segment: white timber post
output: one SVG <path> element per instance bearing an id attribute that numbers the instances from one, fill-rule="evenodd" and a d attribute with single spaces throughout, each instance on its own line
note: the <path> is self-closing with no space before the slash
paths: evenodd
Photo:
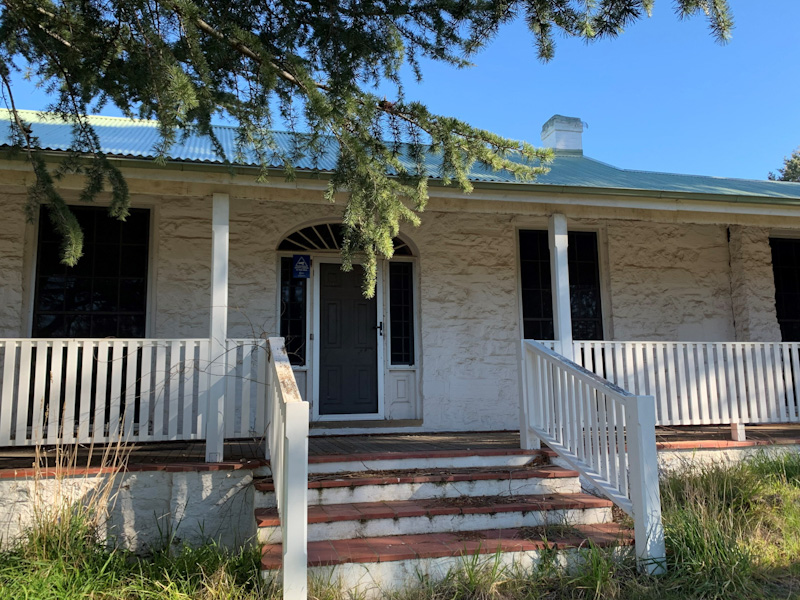
<path id="1" fill-rule="evenodd" d="M 521 357 L 519 362 L 520 366 L 520 409 L 519 413 L 520 425 L 520 441 L 521 449 L 526 450 L 537 450 L 541 448 L 541 444 L 539 438 L 535 435 L 531 429 L 531 411 L 534 400 L 535 381 L 538 381 L 538 373 L 533 373 L 533 366 L 534 362 L 528 352 L 526 340 L 522 340 L 520 353 Z"/>
<path id="2" fill-rule="evenodd" d="M 307 402 L 294 402 L 285 404 L 285 450 L 282 454 L 283 460 L 285 491 L 282 516 L 284 520 L 282 545 L 283 553 L 283 600 L 307 600 L 307 528 L 308 456 L 309 406 Z"/>
<path id="3" fill-rule="evenodd" d="M 574 355 L 573 348 L 568 260 L 568 241 L 567 220 L 564 214 L 555 213 L 549 218 L 548 231 L 550 254 L 551 276 L 553 303 L 554 329 L 557 351 L 563 356 L 572 360 Z"/>
<path id="4" fill-rule="evenodd" d="M 665 543 L 661 512 L 658 465 L 655 432 L 656 415 L 654 396 L 638 396 L 632 398 L 630 419 L 627 424 L 629 458 L 631 474 L 631 500 L 633 505 L 635 545 L 639 568 L 650 574 L 660 574 L 665 572 Z"/>
<path id="5" fill-rule="evenodd" d="M 226 353 L 228 298 L 229 228 L 229 195 L 222 193 L 214 193 L 212 197 L 212 243 L 210 333 L 210 353 L 206 439 L 206 462 L 218 462 L 223 460 L 224 438 L 225 379 L 227 358 Z"/>

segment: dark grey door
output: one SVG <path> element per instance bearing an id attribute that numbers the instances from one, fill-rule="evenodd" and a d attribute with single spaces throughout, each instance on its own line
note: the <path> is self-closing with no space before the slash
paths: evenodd
<path id="1" fill-rule="evenodd" d="M 351 272 L 343 272 L 340 265 L 320 263 L 320 368 L 319 415 L 363 414 L 378 413 L 377 333 L 377 306 L 375 298 L 368 300 L 363 297 L 361 288 L 363 269 L 356 265 Z"/>

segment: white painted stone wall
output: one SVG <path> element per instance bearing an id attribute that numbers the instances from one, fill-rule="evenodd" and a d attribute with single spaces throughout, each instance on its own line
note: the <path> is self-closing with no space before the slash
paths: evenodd
<path id="1" fill-rule="evenodd" d="M 164 198 L 157 205 L 153 230 L 156 237 L 154 264 L 155 272 L 154 284 L 156 289 L 154 326 L 151 332 L 152 337 L 181 338 L 200 338 L 209 337 L 210 299 L 211 215 L 211 202 L 210 198 Z"/>
<path id="2" fill-rule="evenodd" d="M 422 346 L 423 351 L 422 383 L 424 427 L 436 430 L 471 430 L 512 429 L 518 426 L 518 409 L 517 348 L 519 341 L 516 252 L 516 233 L 510 216 L 428 212 L 424 215 L 423 226 L 409 234 L 419 249 Z"/>
<path id="3" fill-rule="evenodd" d="M 253 473 L 250 469 L 228 471 L 186 472 L 143 471 L 116 476 L 111 486 L 110 512 L 101 529 L 101 535 L 116 541 L 122 547 L 141 553 L 167 543 L 197 545 L 207 540 L 214 540 L 226 547 L 235 548 L 252 541 L 255 535 Z M 55 506 L 69 505 L 74 502 L 90 502 L 93 495 L 100 493 L 107 484 L 106 475 L 93 476 L 79 475 L 71 477 L 50 478 L 0 479 L 0 548 L 10 545 L 39 517 Z"/>
<path id="4" fill-rule="evenodd" d="M 659 470 L 663 473 L 678 470 L 697 468 L 713 465 L 733 465 L 751 459 L 757 456 L 765 456 L 778 457 L 785 454 L 795 454 L 800 453 L 800 446 L 793 444 L 789 445 L 751 446 L 733 448 L 705 449 L 677 449 L 659 450 L 658 454 L 659 464 Z"/>
<path id="5" fill-rule="evenodd" d="M 637 221 L 612 221 L 607 224 L 608 252 L 608 272 L 613 320 L 613 338 L 619 340 L 713 341 L 734 340 L 726 227 L 722 225 L 672 224 Z"/>
<path id="6" fill-rule="evenodd" d="M 2 219 L 0 219 L 0 276 L 2 280 L 0 287 L 0 337 L 18 337 L 23 334 L 23 274 L 25 230 L 25 217 L 24 210 L 25 196 L 24 192 L 12 194 L 4 194 L 3 199 Z"/>
<path id="7" fill-rule="evenodd" d="M 781 333 L 777 319 L 775 301 L 775 288 L 768 228 L 746 227 L 736 225 L 730 228 L 731 282 L 736 340 L 771 342 L 781 341 Z"/>

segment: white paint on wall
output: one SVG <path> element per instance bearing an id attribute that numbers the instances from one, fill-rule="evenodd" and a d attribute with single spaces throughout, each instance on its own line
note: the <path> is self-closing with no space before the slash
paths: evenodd
<path id="1" fill-rule="evenodd" d="M 731 284 L 736 341 L 747 341 L 778 342 L 782 339 L 776 313 L 774 276 L 772 265 L 772 256 L 769 241 L 769 232 L 768 228 L 735 226 L 730 226 L 730 258 Z"/>
<path id="2" fill-rule="evenodd" d="M 729 341 L 734 339 L 726 230 L 723 225 L 672 224 L 635 221 L 612 221 L 607 224 L 608 253 L 614 340 Z"/>
<path id="3" fill-rule="evenodd" d="M 116 476 L 113 484 L 108 517 L 102 521 L 101 536 L 112 539 L 122 547 L 140 553 L 168 543 L 198 545 L 209 539 L 216 540 L 225 547 L 236 548 L 252 541 L 255 535 L 252 471 L 244 469 L 229 471 L 184 472 L 140 471 Z M 0 547 L 9 547 L 41 514 L 54 506 L 87 501 L 106 485 L 106 475 L 79 476 L 72 477 L 0 479 Z"/>

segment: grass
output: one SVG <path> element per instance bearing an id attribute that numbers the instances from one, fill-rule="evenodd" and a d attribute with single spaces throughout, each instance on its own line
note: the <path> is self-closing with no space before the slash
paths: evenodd
<path id="1" fill-rule="evenodd" d="M 689 468 L 670 474 L 662 482 L 662 503 L 668 555 L 668 574 L 655 578 L 638 573 L 632 556 L 592 547 L 582 550 L 577 566 L 565 570 L 557 552 L 547 551 L 532 572 L 505 565 L 499 555 L 467 556 L 442 578 L 435 580 L 421 575 L 405 589 L 382 595 L 395 600 L 477 600 L 578 599 L 641 600 L 658 599 L 735 600 L 800 598 L 800 454 L 762 455 L 738 465 Z M 60 599 L 249 600 L 280 598 L 277 585 L 260 577 L 258 549 L 229 552 L 211 543 L 198 548 L 165 549 L 140 558 L 100 542 L 97 510 L 71 504 L 70 508 L 48 513 L 51 520 L 36 521 L 26 536 L 12 549 L 0 554 L 0 600 L 24 598 L 31 600 Z M 309 596 L 319 600 L 356 600 L 358 595 L 340 591 L 335 581 L 314 581 Z"/>

